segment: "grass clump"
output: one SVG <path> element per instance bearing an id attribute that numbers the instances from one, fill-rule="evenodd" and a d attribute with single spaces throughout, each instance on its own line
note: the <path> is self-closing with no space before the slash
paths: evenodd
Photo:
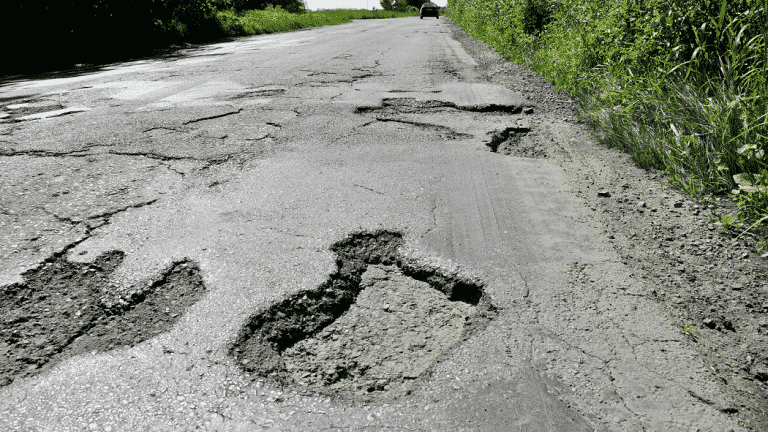
<path id="1" fill-rule="evenodd" d="M 640 166 L 665 171 L 672 183 L 684 189 L 693 197 L 727 193 L 736 200 L 742 219 L 749 224 L 768 219 L 768 103 L 768 68 L 766 0 L 449 0 L 446 15 L 472 35 L 483 40 L 510 59 L 543 75 L 572 96 L 581 107 L 583 120 L 592 127 L 603 144 L 625 149 Z"/>

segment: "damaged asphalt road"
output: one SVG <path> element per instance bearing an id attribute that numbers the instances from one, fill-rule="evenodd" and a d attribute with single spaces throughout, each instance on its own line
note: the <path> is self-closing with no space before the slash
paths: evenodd
<path id="1" fill-rule="evenodd" d="M 445 20 L 427 22 L 408 18 L 354 23 L 191 48 L 170 57 L 5 83 L 0 88 L 0 319 L 0 430 L 372 430 L 720 431 L 765 430 L 767 362 L 762 318 L 768 299 L 759 281 L 766 274 L 747 247 L 713 233 L 691 202 L 627 163 L 624 154 L 600 148 L 576 121 L 573 105 L 537 76 L 507 64 Z M 739 255 L 739 296 L 725 296 L 717 287 L 731 276 L 713 263 L 722 243 Z"/>

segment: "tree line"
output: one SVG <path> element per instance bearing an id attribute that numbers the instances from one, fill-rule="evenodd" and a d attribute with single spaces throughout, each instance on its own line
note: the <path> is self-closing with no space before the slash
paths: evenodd
<path id="1" fill-rule="evenodd" d="M 154 49 L 183 41 L 196 42 L 215 39 L 222 35 L 216 15 L 216 11 L 234 9 L 239 11 L 277 6 L 291 12 L 302 12 L 306 8 L 301 0 L 42 0 L 38 1 L 20 0 L 6 0 L 4 7 L 4 22 L 0 29 L 5 45 L 3 64 L 0 74 L 31 72 L 42 69 L 70 66 L 75 63 L 95 63 L 149 54 Z"/>

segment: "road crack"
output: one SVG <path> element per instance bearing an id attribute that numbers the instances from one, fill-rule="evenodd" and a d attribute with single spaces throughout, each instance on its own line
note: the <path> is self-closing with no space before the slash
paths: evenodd
<path id="1" fill-rule="evenodd" d="M 241 108 L 236 110 L 216 115 L 198 118 L 184 122 L 183 125 L 187 125 L 208 120 L 216 119 L 229 116 L 238 114 L 242 112 L 244 108 Z"/>
<path id="2" fill-rule="evenodd" d="M 401 123 L 436 132 L 440 138 L 449 140 L 464 139 L 469 139 L 473 137 L 472 135 L 458 132 L 451 128 L 444 126 L 402 119 L 383 117 L 376 117 L 376 120 L 382 122 L 392 122 Z"/>

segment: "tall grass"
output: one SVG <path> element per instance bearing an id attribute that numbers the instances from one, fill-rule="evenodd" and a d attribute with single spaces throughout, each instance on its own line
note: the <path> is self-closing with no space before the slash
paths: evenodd
<path id="1" fill-rule="evenodd" d="M 768 92 L 766 0 L 450 0 L 446 15 L 474 36 L 482 39 L 512 60 L 540 73 L 575 98 L 583 110 L 583 118 L 594 130 L 604 144 L 625 149 L 640 166 L 666 171 L 671 182 L 697 198 L 712 194 L 730 194 L 737 202 L 743 219 L 749 222 L 758 221 L 768 214 Z"/>
<path id="2" fill-rule="evenodd" d="M 396 18 L 419 15 L 417 13 L 409 12 L 354 10 L 330 10 L 297 14 L 291 13 L 277 7 L 263 10 L 252 10 L 239 13 L 232 10 L 218 12 L 217 17 L 225 34 L 233 36 L 255 35 L 337 24 L 348 23 L 355 19 L 377 19 Z"/>

